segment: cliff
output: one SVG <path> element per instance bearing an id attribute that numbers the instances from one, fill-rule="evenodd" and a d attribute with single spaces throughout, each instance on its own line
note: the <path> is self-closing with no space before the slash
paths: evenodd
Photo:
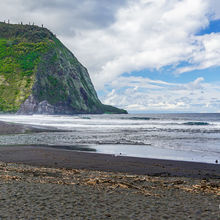
<path id="1" fill-rule="evenodd" d="M 22 25 L 8 24 L 0 22 L 0 112 L 6 112 L 22 114 L 73 114 L 88 113 L 92 114 L 107 113 L 128 113 L 124 110 L 111 106 L 103 105 L 98 98 L 95 90 L 90 78 L 87 70 L 77 59 L 56 37 L 56 36 L 47 29 L 32 25 Z"/>

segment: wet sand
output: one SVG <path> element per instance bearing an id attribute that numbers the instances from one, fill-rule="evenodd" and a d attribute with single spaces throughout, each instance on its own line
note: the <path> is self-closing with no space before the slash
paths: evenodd
<path id="1" fill-rule="evenodd" d="M 58 168 L 81 169 L 115 172 L 121 172 L 140 175 L 161 176 L 169 177 L 170 176 L 187 177 L 205 179 L 220 179 L 220 164 L 211 164 L 191 162 L 164 160 L 141 158 L 118 156 L 93 153 L 80 152 L 68 150 L 56 149 L 51 147 L 35 146 L 5 146 L 7 147 L 0 146 L 0 161 L 7 162 L 20 163 L 37 166 L 51 167 Z"/>
<path id="2" fill-rule="evenodd" d="M 0 135 L 14 134 L 21 133 L 25 133 L 30 131 L 34 131 L 34 129 L 29 126 L 22 125 L 18 124 L 9 123 L 5 122 L 1 122 L 0 120 Z"/>
<path id="3" fill-rule="evenodd" d="M 55 132 L 63 131 L 65 130 L 54 129 L 56 128 L 51 129 L 50 127 L 44 126 L 36 126 L 21 124 L 6 122 L 4 122 L 0 121 L 0 135 L 20 134 L 29 133 L 47 132 Z"/>

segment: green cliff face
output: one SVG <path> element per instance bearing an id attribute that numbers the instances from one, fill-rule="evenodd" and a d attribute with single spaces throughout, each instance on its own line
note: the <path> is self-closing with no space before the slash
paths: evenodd
<path id="1" fill-rule="evenodd" d="M 65 114 L 88 113 L 128 113 L 125 111 L 111 106 L 103 105 L 98 98 L 87 71 L 79 62 L 76 58 L 51 32 L 46 29 L 31 25 L 13 25 L 0 22 L 0 112 L 17 112 L 21 114 Z"/>

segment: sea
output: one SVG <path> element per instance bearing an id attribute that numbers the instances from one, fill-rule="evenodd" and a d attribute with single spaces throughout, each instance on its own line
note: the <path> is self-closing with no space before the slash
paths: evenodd
<path id="1" fill-rule="evenodd" d="M 0 135 L 0 146 L 19 146 L 32 146 L 58 148 L 70 151 L 83 151 L 93 153 L 99 153 L 110 154 L 115 157 L 120 156 L 127 156 L 145 158 L 151 158 L 175 160 L 213 163 L 220 162 L 220 114 L 194 113 L 196 114 L 187 113 L 189 114 L 139 114 L 117 115 L 106 114 L 102 115 L 81 115 L 65 116 L 33 115 L 29 116 L 15 115 L 0 115 L 0 121 L 10 122 L 31 125 L 37 128 L 45 127 L 54 130 L 37 133 L 7 135 Z"/>

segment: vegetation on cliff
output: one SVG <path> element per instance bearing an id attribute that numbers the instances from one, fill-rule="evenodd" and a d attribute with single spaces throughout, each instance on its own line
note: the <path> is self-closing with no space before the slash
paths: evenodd
<path id="1" fill-rule="evenodd" d="M 102 104 L 98 98 L 87 71 L 79 62 L 73 54 L 47 29 L 31 25 L 13 25 L 0 22 L 0 112 L 17 112 L 30 114 L 35 113 L 62 114 L 87 113 L 126 113 L 126 111 Z M 40 103 L 44 103 L 44 109 Z"/>

